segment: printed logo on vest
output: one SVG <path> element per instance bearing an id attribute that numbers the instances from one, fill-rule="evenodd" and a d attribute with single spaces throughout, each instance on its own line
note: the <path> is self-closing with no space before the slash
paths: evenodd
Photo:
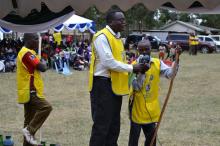
<path id="1" fill-rule="evenodd" d="M 35 55 L 31 55 L 28 57 L 32 60 L 35 60 L 36 58 L 36 56 Z"/>
<path id="2" fill-rule="evenodd" d="M 152 75 L 150 75 L 150 80 L 151 82 L 154 78 L 154 76 Z"/>
<path id="3" fill-rule="evenodd" d="M 146 86 L 146 90 L 147 92 L 150 91 L 150 87 L 151 89 L 150 84 L 149 84 L 147 85 Z"/>

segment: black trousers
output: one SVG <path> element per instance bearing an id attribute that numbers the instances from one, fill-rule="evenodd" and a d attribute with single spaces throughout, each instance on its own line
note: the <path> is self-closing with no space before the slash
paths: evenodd
<path id="1" fill-rule="evenodd" d="M 132 122 L 131 121 L 130 128 L 129 143 L 128 145 L 131 146 L 138 146 L 138 141 L 140 136 L 141 130 L 142 129 L 144 133 L 145 137 L 145 146 L 150 146 L 151 140 L 153 137 L 153 136 L 155 129 L 155 125 L 156 127 L 155 123 L 145 124 L 139 124 Z M 154 145 L 155 146 L 156 146 L 156 140 L 155 138 Z"/>
<path id="2" fill-rule="evenodd" d="M 194 50 L 193 54 L 196 55 L 197 55 L 198 45 L 196 45 L 194 46 Z"/>
<path id="3" fill-rule="evenodd" d="M 197 55 L 198 45 L 191 45 L 189 51 L 189 55 Z"/>
<path id="4" fill-rule="evenodd" d="M 111 83 L 110 79 L 103 77 L 94 77 L 93 84 L 93 88 L 90 94 L 91 102 L 91 108 L 93 124 L 92 129 L 89 146 L 118 146 L 117 141 L 119 136 L 120 130 L 120 115 L 122 100 L 122 96 L 118 96 L 114 94 L 111 87 Z"/>

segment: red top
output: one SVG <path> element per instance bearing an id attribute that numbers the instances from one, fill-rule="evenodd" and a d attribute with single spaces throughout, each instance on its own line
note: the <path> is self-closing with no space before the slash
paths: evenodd
<path id="1" fill-rule="evenodd" d="M 39 63 L 40 61 L 35 55 L 30 52 L 28 52 L 23 56 L 22 61 L 22 62 L 26 67 L 27 69 L 30 74 L 33 74 L 35 69 L 36 69 L 36 67 Z M 30 82 L 30 89 L 33 90 L 35 89 L 34 84 L 34 77 L 35 76 L 31 75 Z"/>
<path id="2" fill-rule="evenodd" d="M 172 65 L 172 61 L 168 60 L 163 60 L 163 62 L 167 65 L 171 67 Z"/>

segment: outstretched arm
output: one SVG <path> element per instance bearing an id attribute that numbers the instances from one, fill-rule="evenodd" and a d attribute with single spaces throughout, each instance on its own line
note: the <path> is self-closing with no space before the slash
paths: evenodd
<path id="1" fill-rule="evenodd" d="M 172 67 L 168 67 L 162 60 L 161 62 L 161 66 L 160 64 L 161 69 L 160 74 L 165 77 L 169 79 L 171 79 L 175 77 L 178 71 L 179 65 L 179 57 L 181 53 L 181 48 L 178 46 L 176 50 L 175 60 L 172 65 Z"/>
<path id="2" fill-rule="evenodd" d="M 175 60 L 172 66 L 172 74 L 171 78 L 174 78 L 176 75 L 178 71 L 179 65 L 179 57 L 181 53 L 181 49 L 180 46 L 177 46 L 176 50 L 175 59 Z"/>

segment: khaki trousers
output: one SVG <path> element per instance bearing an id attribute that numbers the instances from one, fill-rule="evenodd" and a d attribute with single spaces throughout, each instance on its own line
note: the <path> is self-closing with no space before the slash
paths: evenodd
<path id="1" fill-rule="evenodd" d="M 52 110 L 52 107 L 49 102 L 44 99 L 37 97 L 36 93 L 31 93 L 30 97 L 30 101 L 29 102 L 24 104 L 24 127 L 28 127 L 27 128 L 33 136 L 34 135 L 37 131 L 43 124 L 49 115 Z M 24 140 L 23 146 L 34 146 L 28 143 Z"/>

